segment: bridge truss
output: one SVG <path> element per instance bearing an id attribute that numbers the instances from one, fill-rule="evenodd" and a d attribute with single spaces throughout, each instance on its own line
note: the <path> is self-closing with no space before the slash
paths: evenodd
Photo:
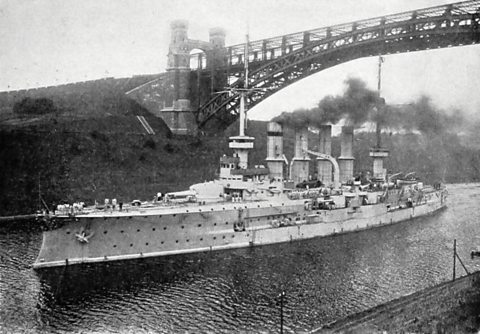
<path id="1" fill-rule="evenodd" d="M 322 28 L 250 42 L 248 54 L 249 69 L 248 86 L 256 89 L 247 93 L 247 106 L 251 108 L 271 95 L 287 86 L 308 76 L 328 68 L 354 59 L 382 54 L 382 55 L 474 44 L 480 43 L 480 0 L 473 0 L 433 7 Z M 201 105 L 196 117 L 199 128 L 205 128 L 213 124 L 217 127 L 226 128 L 238 118 L 239 94 L 235 89 L 230 93 L 213 95 L 210 99 Z M 227 47 L 227 66 L 215 70 L 223 72 L 224 76 L 238 77 L 229 87 L 238 88 L 244 84 L 242 76 L 245 58 L 245 48 L 243 44 Z"/>

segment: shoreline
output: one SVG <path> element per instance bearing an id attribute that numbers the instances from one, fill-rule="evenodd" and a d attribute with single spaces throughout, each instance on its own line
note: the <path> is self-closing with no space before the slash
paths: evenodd
<path id="1" fill-rule="evenodd" d="M 476 331 L 480 328 L 480 313 L 478 312 L 480 304 L 480 270 L 468 275 L 430 287 L 352 315 L 322 326 L 311 331 L 309 333 L 395 333 L 403 332 L 444 333 L 462 333 Z"/>

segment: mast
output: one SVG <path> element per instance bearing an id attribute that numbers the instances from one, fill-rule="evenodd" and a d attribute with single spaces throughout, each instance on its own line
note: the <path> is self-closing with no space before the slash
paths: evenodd
<path id="1" fill-rule="evenodd" d="M 374 147 L 370 149 L 370 155 L 373 159 L 373 178 L 377 180 L 387 181 L 386 169 L 383 168 L 383 160 L 389 156 L 389 150 L 382 148 L 381 141 L 381 115 L 384 110 L 385 106 L 385 100 L 381 96 L 381 77 L 382 63 L 384 62 L 384 58 L 379 54 L 378 63 L 378 82 L 377 86 L 378 100 L 376 107 L 377 111 L 376 130 L 376 143 Z"/>
<path id="2" fill-rule="evenodd" d="M 246 113 L 246 98 L 245 94 L 248 90 L 248 86 L 249 66 L 248 62 L 249 58 L 249 35 L 247 31 L 244 53 L 244 87 L 240 91 L 240 108 L 239 112 L 240 116 L 240 123 L 239 136 L 245 136 L 246 122 L 247 122 Z"/>
<path id="3" fill-rule="evenodd" d="M 240 118 L 239 123 L 239 132 L 238 136 L 234 136 L 229 138 L 229 146 L 234 152 L 234 156 L 239 157 L 238 167 L 242 169 L 248 169 L 248 154 L 249 150 L 253 149 L 254 143 L 254 138 L 245 135 L 246 121 L 246 94 L 248 91 L 248 33 L 246 36 L 245 50 L 244 63 L 245 70 L 244 75 L 244 83 L 243 87 L 240 87 L 236 90 L 239 92 L 240 98 L 239 114 Z"/>
<path id="4" fill-rule="evenodd" d="M 383 111 L 384 104 L 381 97 L 381 79 L 382 63 L 384 62 L 384 58 L 380 55 L 379 54 L 378 63 L 378 78 L 377 88 L 378 98 L 377 109 L 378 115 L 376 125 L 376 148 L 381 148 L 381 132 L 380 119 L 380 115 Z"/>

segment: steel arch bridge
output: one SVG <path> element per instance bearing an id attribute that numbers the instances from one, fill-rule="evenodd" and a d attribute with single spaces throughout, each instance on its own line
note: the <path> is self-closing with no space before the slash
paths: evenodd
<path id="1" fill-rule="evenodd" d="M 473 0 L 433 7 L 322 28 L 250 42 L 247 59 L 250 71 L 248 79 L 248 86 L 256 89 L 247 93 L 247 104 L 250 108 L 287 86 L 308 76 L 333 66 L 355 59 L 369 56 L 390 54 L 476 44 L 480 42 L 480 0 Z M 196 114 L 197 125 L 201 129 L 214 128 L 226 128 L 238 118 L 239 94 L 234 89 L 229 93 L 210 95 L 210 99 L 201 105 Z M 225 76 L 233 76 L 237 78 L 229 87 L 233 88 L 240 87 L 245 83 L 242 75 L 245 58 L 245 44 L 240 44 L 226 48 L 226 65 L 214 70 Z M 198 69 L 197 71 L 212 72 L 208 69 Z"/>

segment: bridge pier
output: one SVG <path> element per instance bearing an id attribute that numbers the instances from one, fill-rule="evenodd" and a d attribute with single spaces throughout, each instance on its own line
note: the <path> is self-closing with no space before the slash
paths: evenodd
<path id="1" fill-rule="evenodd" d="M 168 87 L 173 87 L 173 98 L 172 105 L 164 108 L 160 110 L 160 116 L 174 134 L 193 134 L 195 130 L 195 119 L 191 109 L 190 94 L 190 51 L 188 35 L 188 22 L 183 20 L 171 21 L 171 39 L 169 47 L 166 82 Z"/>
<path id="2" fill-rule="evenodd" d="M 171 39 L 169 48 L 168 61 L 166 80 L 166 86 L 173 90 L 173 100 L 170 106 L 164 106 L 160 111 L 160 116 L 166 123 L 173 133 L 182 135 L 189 134 L 195 134 L 198 128 L 196 123 L 195 114 L 198 107 L 203 96 L 209 96 L 214 92 L 224 88 L 227 84 L 227 79 L 224 74 L 216 69 L 226 66 L 227 59 L 225 45 L 225 31 L 221 28 L 212 28 L 209 32 L 209 42 L 194 40 L 188 38 L 188 22 L 183 20 L 176 20 L 171 23 Z M 206 82 L 201 76 L 201 71 L 193 72 L 190 67 L 190 52 L 194 49 L 200 49 L 206 54 L 206 67 L 211 70 L 210 76 Z M 192 100 L 194 100 L 196 106 L 192 107 Z M 203 56 L 199 56 L 200 62 Z"/>

